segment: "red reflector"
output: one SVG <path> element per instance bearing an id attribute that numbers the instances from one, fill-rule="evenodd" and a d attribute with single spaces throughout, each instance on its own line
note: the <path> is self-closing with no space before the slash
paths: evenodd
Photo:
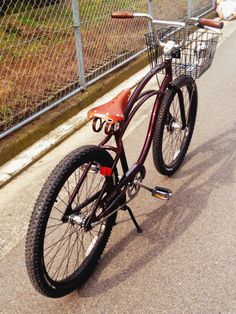
<path id="1" fill-rule="evenodd" d="M 108 177 L 112 176 L 112 168 L 106 167 L 101 167 L 100 170 L 101 175 Z"/>

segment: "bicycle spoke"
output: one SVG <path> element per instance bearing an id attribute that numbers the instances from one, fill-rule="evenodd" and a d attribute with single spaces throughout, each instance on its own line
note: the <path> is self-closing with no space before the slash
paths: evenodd
<path id="1" fill-rule="evenodd" d="M 76 248 L 77 254 L 75 255 L 77 255 L 75 263 L 75 269 L 77 269 L 79 265 L 79 257 L 81 246 L 79 249 L 78 244 L 79 246 L 78 235 L 76 231 L 76 241 L 77 239 L 76 244 L 77 242 Z"/>
<path id="2" fill-rule="evenodd" d="M 64 252 L 64 254 L 58 267 L 55 272 L 52 276 L 53 280 L 55 278 L 55 280 L 57 280 L 59 276 L 61 268 L 65 260 L 66 251 L 68 246 L 67 246 Z M 56 276 L 56 278 L 54 277 Z"/>
<path id="3" fill-rule="evenodd" d="M 70 199 L 69 185 L 69 181 L 67 179 L 66 183 L 68 186 L 67 188 L 64 184 L 63 187 L 64 191 L 65 190 L 68 195 L 68 199 Z"/>
<path id="4" fill-rule="evenodd" d="M 69 239 L 68 244 L 64 252 L 64 254 L 61 260 L 61 262 L 57 270 L 53 276 L 53 279 L 56 275 L 56 280 L 58 279 L 60 272 L 60 270 L 65 262 L 66 262 L 66 265 L 63 273 L 61 277 L 62 277 L 61 279 L 62 281 L 65 277 L 65 275 L 70 275 L 68 271 L 69 269 L 69 265 L 70 259 L 72 255 L 74 246 L 76 239 L 72 245 L 72 246 L 70 245 L 72 237 L 72 235 Z M 74 229 L 72 233 L 73 235 L 74 233 Z"/>
<path id="5" fill-rule="evenodd" d="M 50 265 L 49 269 L 48 267 L 48 272 L 49 272 L 54 261 L 56 256 L 57 256 L 58 252 L 59 253 L 66 242 L 65 240 L 63 243 L 62 241 L 58 248 L 56 252 L 51 259 L 45 266 L 47 270 L 48 265 L 49 266 Z M 72 237 L 70 236 L 74 233 L 70 233 L 69 237 Z M 70 228 L 71 230 L 71 225 Z"/>
<path id="6" fill-rule="evenodd" d="M 67 206 L 67 204 L 58 194 L 58 198 Z M 55 205 L 54 206 L 55 208 Z M 60 211 L 60 210 L 59 209 L 59 211 Z"/>
<path id="7" fill-rule="evenodd" d="M 54 277 L 56 281 L 57 280 L 60 274 L 60 270 L 64 262 L 65 262 L 67 250 L 68 250 L 68 252 L 68 254 L 71 248 L 69 250 L 67 249 L 71 246 L 68 244 L 68 245 L 65 251 L 64 250 L 64 254 L 58 267 L 56 271 L 52 276 L 53 279 Z M 63 274 L 62 279 L 64 278 L 65 273 L 66 269 Z M 74 230 L 72 232 L 73 235 L 75 233 Z M 70 237 L 69 242 L 70 244 L 70 239 L 71 239 Z M 73 227 L 72 229 L 74 229 L 74 225 Z M 74 242 L 75 244 L 76 239 Z M 55 277 L 56 275 L 56 279 Z M 71 257 L 71 254 L 70 255 Z"/>
<path id="8" fill-rule="evenodd" d="M 61 221 L 61 219 L 56 219 L 58 218 L 52 217 L 50 215 L 49 219 L 59 221 Z"/>
<path id="9" fill-rule="evenodd" d="M 67 261 L 66 266 L 64 272 L 62 276 L 62 279 L 64 279 L 66 274 L 67 277 L 68 275 L 68 271 L 70 258 L 71 254 L 70 255 L 71 250 L 73 253 L 73 244 L 71 248 L 71 238 L 69 238 L 69 240 L 65 253 L 67 253 Z"/>
<path id="10" fill-rule="evenodd" d="M 46 238 L 51 234 L 57 230 L 62 224 L 63 226 L 63 223 L 62 223 L 58 225 L 57 224 L 56 228 L 47 234 L 45 234 L 45 238 Z M 46 227 L 49 228 L 49 227 L 50 226 Z"/>
<path id="11" fill-rule="evenodd" d="M 61 223 L 53 225 L 47 226 L 47 229 L 55 227 L 60 226 L 64 224 L 62 221 Z"/>
<path id="12" fill-rule="evenodd" d="M 81 245 L 83 257 L 82 256 L 84 262 L 86 256 L 85 255 L 85 250 L 83 242 L 84 238 L 84 231 L 82 234 L 82 238 L 81 240 L 79 235 L 79 240 Z"/>
<path id="13" fill-rule="evenodd" d="M 173 142 L 173 138 L 170 142 L 169 144 L 168 142 L 168 146 L 164 149 L 163 154 L 170 146 L 170 144 L 171 146 Z"/>
<path id="14" fill-rule="evenodd" d="M 56 242 L 55 242 L 43 250 L 45 251 L 51 248 L 51 250 L 47 252 L 46 256 L 45 254 L 44 257 L 45 259 L 53 250 L 57 244 L 65 239 L 66 239 L 71 235 L 69 234 L 68 236 L 64 237 L 62 235 L 61 239 Z"/>
<path id="15" fill-rule="evenodd" d="M 54 208 L 58 211 L 63 215 L 64 215 L 64 213 L 54 205 L 53 204 L 53 208 Z M 66 205 L 67 205 L 67 204 L 66 203 Z"/>

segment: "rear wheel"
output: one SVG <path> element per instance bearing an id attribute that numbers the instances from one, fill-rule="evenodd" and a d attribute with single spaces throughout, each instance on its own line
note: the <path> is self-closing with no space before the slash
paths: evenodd
<path id="1" fill-rule="evenodd" d="M 197 96 L 197 88 L 193 78 L 183 75 L 177 78 L 173 81 L 172 86 L 166 93 L 161 104 L 155 129 L 153 140 L 153 158 L 156 169 L 162 174 L 170 176 L 176 172 L 182 163 L 188 149 L 192 136 L 196 118 L 198 97 Z"/>
<path id="2" fill-rule="evenodd" d="M 103 185 L 105 184 L 104 200 L 97 208 L 95 220 L 101 212 L 105 210 L 106 202 L 106 198 L 113 189 L 117 179 L 116 170 L 111 177 L 104 177 L 99 171 L 101 166 L 112 167 L 113 160 L 108 152 L 96 146 L 87 146 L 76 150 L 71 153 L 62 160 L 49 177 L 40 193 L 35 205 L 31 218 L 26 239 L 26 264 L 29 276 L 34 286 L 40 293 L 49 297 L 60 297 L 67 294 L 75 289 L 87 279 L 94 269 L 104 249 L 109 237 L 116 218 L 116 214 L 110 215 L 106 220 L 85 231 L 85 224 L 91 216 L 92 209 L 99 195 Z M 69 213 L 64 212 L 80 179 L 82 183 L 71 206 Z"/>

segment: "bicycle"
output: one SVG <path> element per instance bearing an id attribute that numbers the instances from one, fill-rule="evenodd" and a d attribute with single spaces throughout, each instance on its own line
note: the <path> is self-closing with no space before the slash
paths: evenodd
<path id="1" fill-rule="evenodd" d="M 127 210 L 138 232 L 142 232 L 128 204 L 133 199 L 137 196 L 141 188 L 148 190 L 154 197 L 164 200 L 170 199 L 172 195 L 171 190 L 161 187 L 150 188 L 143 183 L 146 172 L 144 164 L 152 143 L 154 164 L 161 174 L 171 176 L 181 165 L 190 143 L 196 119 L 198 96 L 195 80 L 210 67 L 214 56 L 219 34 L 212 31 L 211 27 L 221 29 L 224 23 L 210 20 L 192 18 L 186 22 L 164 21 L 156 20 L 148 14 L 121 12 L 112 13 L 112 18 L 148 18 L 153 32 L 146 34 L 147 48 L 151 66 L 151 70 L 142 80 L 131 95 L 131 90 L 124 90 L 118 96 L 108 103 L 92 109 L 88 113 L 89 119 L 93 120 L 92 127 L 95 132 L 105 131 L 106 137 L 99 145 L 83 146 L 71 152 L 54 169 L 44 185 L 37 199 L 29 224 L 26 240 L 26 266 L 31 281 L 35 288 L 42 294 L 49 297 L 60 297 L 69 293 L 85 282 L 92 273 L 106 245 L 116 220 L 118 210 Z M 144 144 L 137 162 L 129 168 L 122 140 L 124 134 L 133 117 L 142 105 L 151 97 L 155 97 L 148 130 Z M 143 92 L 144 88 L 153 76 L 157 77 L 158 89 Z M 156 31 L 154 26 L 160 24 L 171 25 L 171 28 Z M 157 75 L 160 71 L 165 74 L 161 84 Z M 119 161 L 123 174 L 119 177 L 117 167 Z M 203 29 L 196 32 L 192 29 L 193 25 Z M 111 138 L 115 139 L 115 145 L 108 145 Z M 164 52 L 163 57 L 160 53 L 161 48 Z"/>

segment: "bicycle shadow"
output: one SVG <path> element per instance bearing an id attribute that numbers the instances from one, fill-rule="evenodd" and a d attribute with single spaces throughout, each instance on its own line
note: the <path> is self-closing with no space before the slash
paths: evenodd
<path id="1" fill-rule="evenodd" d="M 234 182 L 233 175 L 235 168 L 236 155 L 234 149 L 236 146 L 236 128 L 232 128 L 213 138 L 197 148 L 188 155 L 189 166 L 174 176 L 174 180 L 186 178 L 178 190 L 175 191 L 175 197 L 171 206 L 162 205 L 143 216 L 144 221 L 140 224 L 144 232 L 136 242 L 137 234 L 135 229 L 131 230 L 128 234 L 124 233 L 121 239 L 105 252 L 101 263 L 90 280 L 82 288 L 75 292 L 81 297 L 90 297 L 107 291 L 127 280 L 135 273 L 140 270 L 158 256 L 182 235 L 207 206 L 207 202 L 210 194 L 214 188 L 224 185 L 228 185 Z M 104 278 L 103 273 L 105 269 L 111 265 L 111 263 L 116 263 L 116 258 L 131 244 L 135 246 L 131 251 L 139 253 L 131 257 L 129 252 L 125 253 L 131 258 L 131 263 L 127 259 L 119 264 L 119 269 Z M 145 252 L 144 248 L 146 243 L 148 243 L 148 248 Z"/>

